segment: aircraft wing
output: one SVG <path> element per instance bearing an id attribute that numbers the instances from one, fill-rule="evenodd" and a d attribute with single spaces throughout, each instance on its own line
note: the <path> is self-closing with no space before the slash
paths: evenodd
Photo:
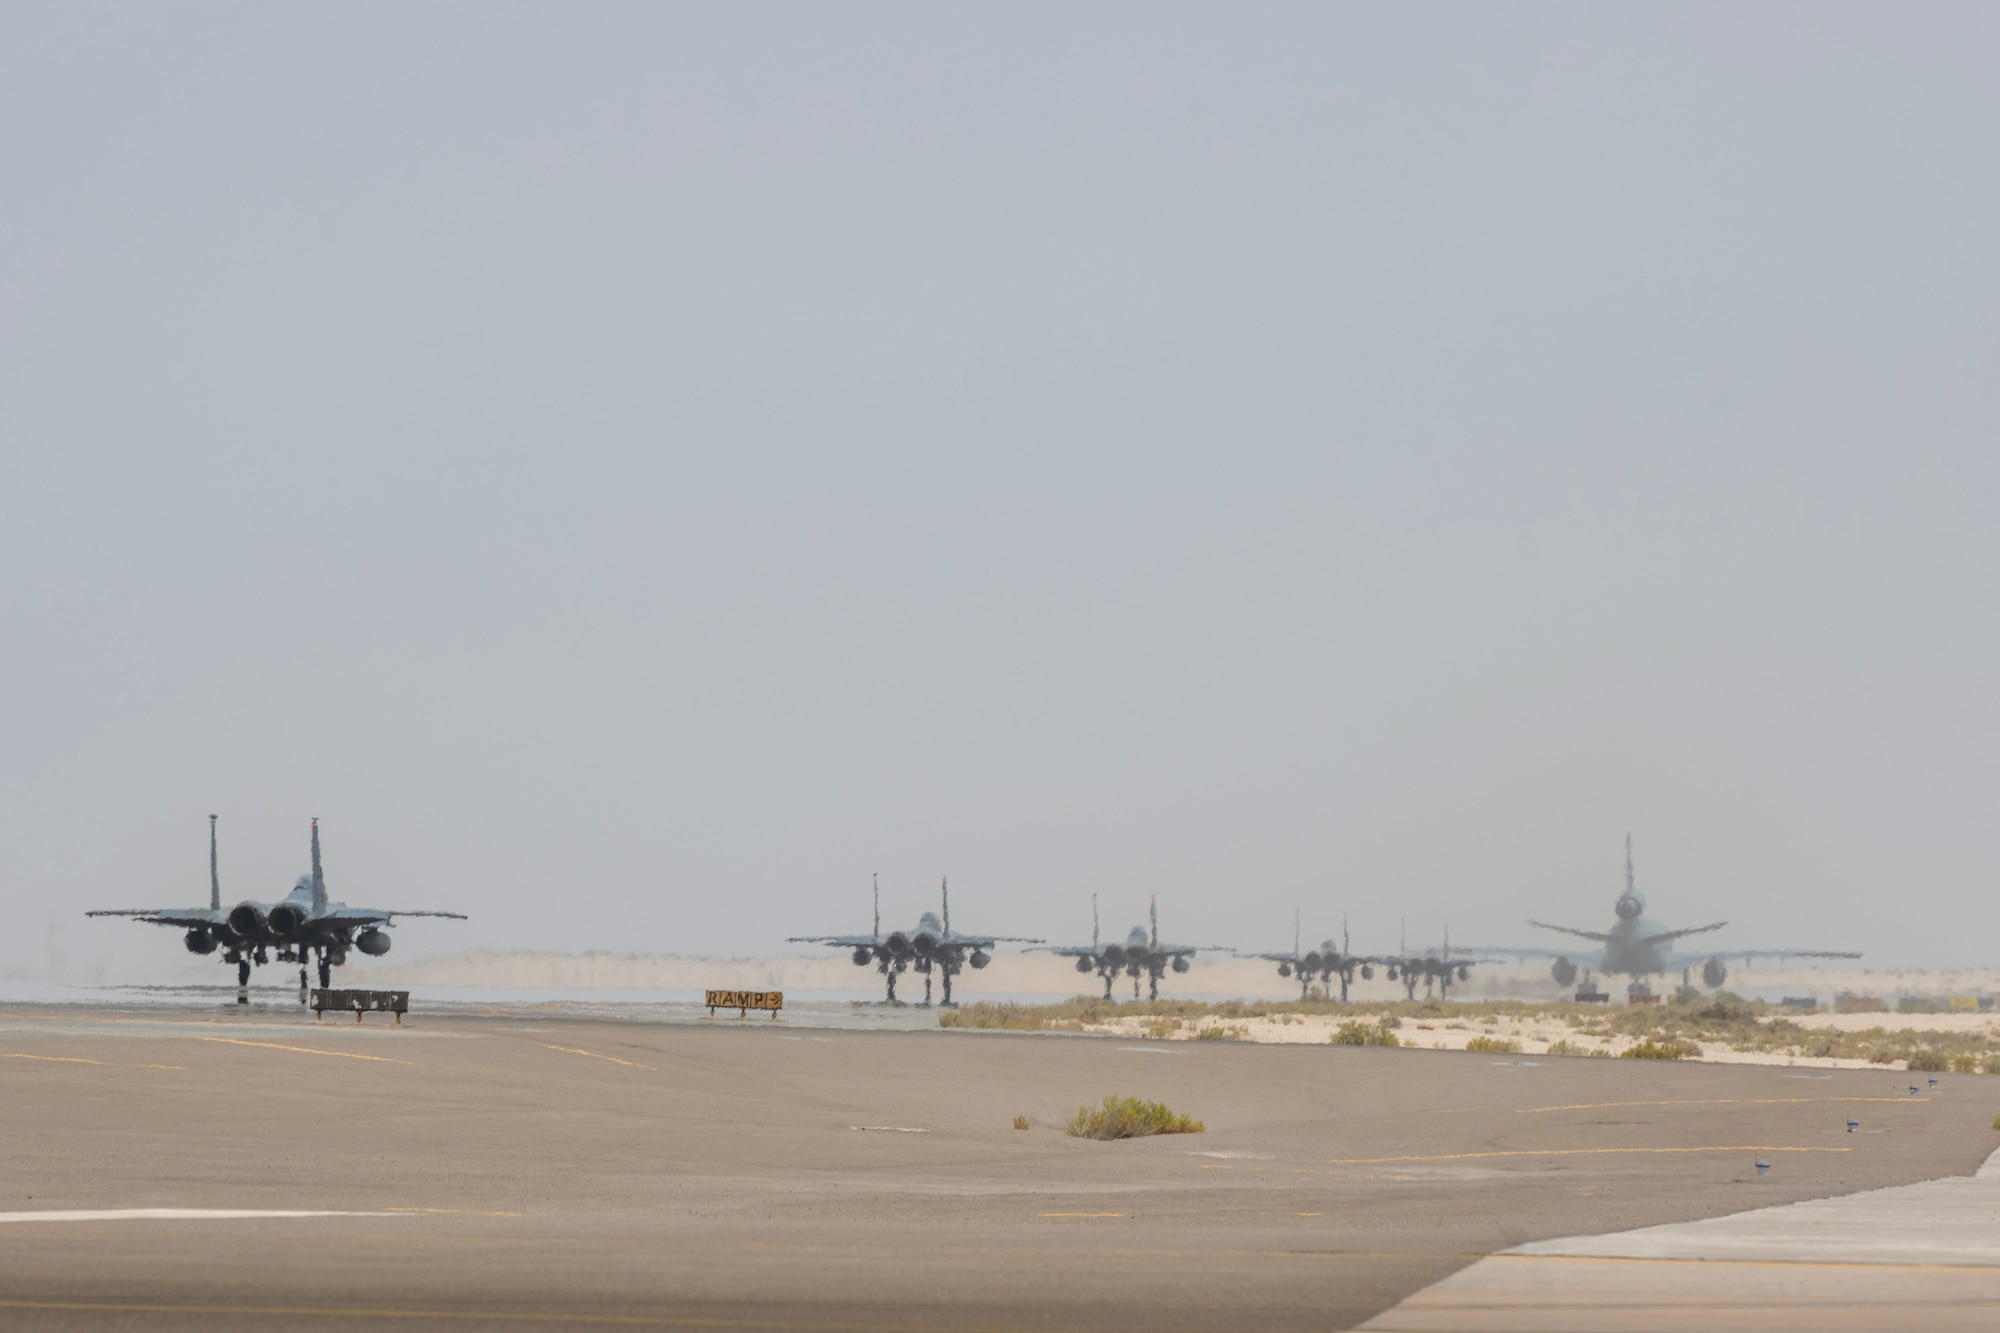
<path id="1" fill-rule="evenodd" d="M 847 948 L 874 947 L 883 943 L 883 938 L 876 936 L 847 935 L 837 936 L 788 937 L 786 942 L 823 944 Z"/>
<path id="2" fill-rule="evenodd" d="M 435 917 L 464 920 L 469 919 L 465 914 L 438 910 L 371 909 L 362 908 L 340 907 L 312 918 L 309 925 L 363 925 L 388 922 L 397 917 Z"/>
<path id="3" fill-rule="evenodd" d="M 1701 962 L 1709 958 L 1735 959 L 1745 962 L 1755 958 L 1775 958 L 1779 959 L 1804 958 L 1855 960 L 1863 956 L 1860 952 L 1789 949 L 1736 949 L 1685 955 L 1677 953 L 1672 958 L 1675 966 Z"/>
<path id="4" fill-rule="evenodd" d="M 1105 946 L 1094 947 L 1088 946 L 1053 946 L 1043 945 L 1038 947 L 1029 949 L 1023 952 L 1047 952 L 1066 957 L 1095 957 L 1102 953 Z"/>
<path id="5" fill-rule="evenodd" d="M 1552 930 L 1595 941 L 1601 943 L 1608 943 L 1610 937 L 1607 933 L 1594 932 L 1573 928 L 1545 923 L 1531 919 L 1528 924 L 1541 928 Z"/>
<path id="6" fill-rule="evenodd" d="M 1045 941 L 1037 937 L 977 936 L 954 932 L 948 937 L 940 941 L 941 946 L 968 947 L 978 949 L 988 948 L 999 942 L 1009 942 L 1029 944 L 1040 944 Z"/>
<path id="7" fill-rule="evenodd" d="M 149 922 L 183 927 L 221 923 L 225 918 L 225 913 L 211 909 L 186 909 L 164 908 L 160 909 L 102 909 L 87 911 L 86 915 L 92 917 L 127 917 Z"/>
<path id="8" fill-rule="evenodd" d="M 1577 956 L 1578 950 L 1563 948 L 1554 948 L 1544 945 L 1528 946 L 1454 946 L 1454 956 L 1462 949 L 1467 955 L 1476 954 L 1498 956 L 1485 961 L 1503 961 L 1509 956 L 1516 958 L 1535 957 L 1556 958 Z M 1396 959 L 1378 959 L 1374 961 L 1401 961 Z"/>

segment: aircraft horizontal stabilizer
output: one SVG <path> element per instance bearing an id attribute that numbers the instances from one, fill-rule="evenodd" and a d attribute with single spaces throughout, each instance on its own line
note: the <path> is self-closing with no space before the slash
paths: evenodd
<path id="1" fill-rule="evenodd" d="M 1717 930 L 1727 925 L 1725 920 L 1699 927 L 1687 928 L 1659 933 L 1641 938 L 1638 943 L 1642 945 L 1654 945 L 1664 943 L 1687 936 Z"/>
<path id="2" fill-rule="evenodd" d="M 1548 929 L 1603 943 L 1608 943 L 1610 939 L 1609 934 L 1589 931 L 1542 922 L 1531 919 L 1528 924 L 1541 928 Z"/>

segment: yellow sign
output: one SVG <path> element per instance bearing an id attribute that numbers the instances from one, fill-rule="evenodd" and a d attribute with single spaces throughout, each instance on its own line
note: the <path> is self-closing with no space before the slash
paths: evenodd
<path id="1" fill-rule="evenodd" d="M 706 1004 L 712 1016 L 717 1008 L 739 1008 L 739 1018 L 749 1009 L 770 1010 L 774 1019 L 782 1006 L 783 992 L 708 990 L 706 994 Z"/>

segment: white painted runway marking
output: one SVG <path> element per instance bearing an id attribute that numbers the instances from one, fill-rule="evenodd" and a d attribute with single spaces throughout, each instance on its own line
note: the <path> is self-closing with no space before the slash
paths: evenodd
<path id="1" fill-rule="evenodd" d="M 927 1128 L 915 1127 L 884 1126 L 878 1125 L 872 1126 L 852 1125 L 849 1130 L 865 1132 L 925 1133 L 930 1132 Z"/>
<path id="2" fill-rule="evenodd" d="M 19 1212 L 0 1212 L 0 1224 L 46 1222 L 88 1222 L 126 1220 L 194 1220 L 289 1219 L 319 1217 L 376 1217 L 409 1215 L 400 1211 L 255 1210 L 239 1209 L 137 1208 L 133 1209 L 55 1210 Z"/>

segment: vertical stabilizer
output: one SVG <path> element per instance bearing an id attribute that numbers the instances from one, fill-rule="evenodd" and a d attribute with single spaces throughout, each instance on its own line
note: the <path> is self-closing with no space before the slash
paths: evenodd
<path id="1" fill-rule="evenodd" d="M 220 911 L 220 896 L 216 830 L 217 814 L 210 814 L 211 832 L 210 863 L 211 875 L 211 911 Z"/>
<path id="2" fill-rule="evenodd" d="M 1301 939 L 1301 913 L 1299 908 L 1295 907 L 1294 959 L 1300 957 Z"/>
<path id="3" fill-rule="evenodd" d="M 881 939 L 879 905 L 879 873 L 872 875 L 874 908 L 873 919 L 873 937 L 878 943 Z"/>
<path id="4" fill-rule="evenodd" d="M 1351 955 L 1351 946 L 1349 936 L 1347 913 L 1343 912 L 1343 919 L 1342 950 L 1343 955 Z"/>
<path id="5" fill-rule="evenodd" d="M 1157 895 L 1149 895 L 1149 911 L 1151 930 L 1151 942 L 1150 947 L 1157 952 L 1159 944 L 1159 939 L 1157 923 Z"/>
<path id="6" fill-rule="evenodd" d="M 1632 856 L 1632 838 L 1629 832 L 1626 836 L 1626 891 L 1628 895 L 1634 892 L 1635 881 Z"/>
<path id="7" fill-rule="evenodd" d="M 1099 926 L 1098 895 L 1093 892 L 1092 899 L 1093 921 L 1092 952 L 1094 956 L 1099 948 Z"/>
<path id="8" fill-rule="evenodd" d="M 941 877 L 942 925 L 944 936 L 948 941 L 951 935 L 949 907 L 948 877 Z"/>
<path id="9" fill-rule="evenodd" d="M 312 909 L 316 918 L 326 912 L 327 897 L 323 874 L 320 846 L 316 817 L 313 817 L 311 826 Z"/>

